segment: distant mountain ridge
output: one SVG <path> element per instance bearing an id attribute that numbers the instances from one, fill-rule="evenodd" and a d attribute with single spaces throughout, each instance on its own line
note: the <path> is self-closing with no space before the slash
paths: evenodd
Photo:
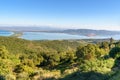
<path id="1" fill-rule="evenodd" d="M 120 35 L 120 31 L 114 31 L 104 30 L 100 30 L 86 29 L 67 29 L 55 28 L 47 26 L 35 27 L 37 26 L 27 26 L 23 27 L 25 26 L 21 26 L 7 27 L 2 27 L 1 25 L 0 30 L 14 31 L 27 32 L 27 31 L 30 32 L 42 32 L 57 33 L 63 33 L 75 35 L 79 35 L 90 36 L 98 36 L 96 35 L 101 36 L 102 36 L 113 35 L 111 36 L 116 35 Z"/>
<path id="2" fill-rule="evenodd" d="M 57 28 L 53 28 L 48 26 L 39 26 L 41 27 L 33 26 L 10 26 L 12 27 L 8 26 L 0 26 L 0 30 L 4 30 L 13 31 L 22 31 L 20 32 L 29 31 L 48 31 L 61 30 Z"/>
<path id="3" fill-rule="evenodd" d="M 82 35 L 91 36 L 102 35 L 100 36 L 109 35 L 116 35 L 120 34 L 120 31 L 114 31 L 104 30 L 100 30 L 86 29 L 69 29 L 67 30 L 63 30 L 62 33 L 66 33 L 76 35 Z"/>

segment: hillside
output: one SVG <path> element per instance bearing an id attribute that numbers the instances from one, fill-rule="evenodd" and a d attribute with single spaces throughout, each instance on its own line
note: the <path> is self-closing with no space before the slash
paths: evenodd
<path id="1" fill-rule="evenodd" d="M 109 40 L 59 40 L 47 41 L 49 40 L 43 41 L 32 41 L 10 37 L 0 37 L 0 80 L 94 80 L 119 80 L 120 70 L 119 63 L 120 59 L 120 43 L 119 41 Z"/>
<path id="2" fill-rule="evenodd" d="M 23 52 L 27 49 L 36 50 L 46 51 L 47 48 L 47 50 L 56 51 L 54 52 L 59 51 L 66 51 L 70 49 L 68 48 L 73 49 L 77 49 L 75 48 L 79 46 L 79 44 L 85 44 L 87 43 L 81 40 L 79 41 L 74 41 L 70 40 L 72 41 L 64 40 L 59 40 L 47 41 L 49 40 L 41 41 L 37 40 L 39 41 L 31 41 L 17 38 L 13 37 L 0 37 L 0 45 L 4 46 L 12 53 L 25 53 Z"/>
<path id="3" fill-rule="evenodd" d="M 112 35 L 116 35 L 120 34 L 120 31 L 113 31 L 103 30 L 99 30 L 85 29 L 69 29 L 67 30 L 61 31 L 61 32 L 75 35 L 79 35 L 92 36 L 97 36 L 95 35 L 100 36 Z"/>

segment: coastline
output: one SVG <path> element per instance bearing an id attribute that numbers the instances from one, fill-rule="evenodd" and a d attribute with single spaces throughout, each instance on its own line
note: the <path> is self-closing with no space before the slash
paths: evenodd
<path id="1" fill-rule="evenodd" d="M 23 32 L 11 31 L 14 33 L 9 37 L 15 37 L 20 38 L 23 34 Z"/>

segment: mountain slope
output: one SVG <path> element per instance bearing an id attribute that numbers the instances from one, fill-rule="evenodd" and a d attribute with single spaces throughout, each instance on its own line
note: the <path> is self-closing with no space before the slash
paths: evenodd
<path id="1" fill-rule="evenodd" d="M 67 29 L 69 30 L 65 30 L 61 32 L 70 34 L 79 35 L 84 35 L 88 36 L 92 35 L 91 36 L 99 35 L 103 36 L 101 35 L 115 35 L 120 34 L 120 32 L 118 31 L 113 31 L 103 30 L 99 30 L 85 29 Z"/>

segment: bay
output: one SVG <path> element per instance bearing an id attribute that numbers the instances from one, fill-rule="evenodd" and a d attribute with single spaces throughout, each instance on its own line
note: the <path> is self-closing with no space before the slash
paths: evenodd
<path id="1" fill-rule="evenodd" d="M 10 36 L 15 33 L 12 32 L 3 30 L 2 30 L 0 30 L 0 36 Z"/>
<path id="2" fill-rule="evenodd" d="M 24 32 L 22 36 L 19 38 L 30 40 L 59 40 L 72 39 L 100 39 L 111 38 L 111 37 L 117 40 L 119 40 L 120 39 L 120 35 L 116 35 L 102 36 L 91 36 L 91 37 L 79 35 L 73 35 L 62 33 L 54 33 L 40 32 Z"/>
<path id="3" fill-rule="evenodd" d="M 116 35 L 102 36 L 93 36 L 89 37 L 89 36 L 78 35 L 74 35 L 63 33 L 55 33 L 41 32 L 23 32 L 23 33 L 19 38 L 25 39 L 28 40 L 60 40 L 75 39 L 100 39 L 111 38 L 111 37 L 116 40 L 120 40 L 120 35 Z M 10 36 L 14 34 L 13 32 L 2 30 L 0 30 L 0 36 Z"/>

